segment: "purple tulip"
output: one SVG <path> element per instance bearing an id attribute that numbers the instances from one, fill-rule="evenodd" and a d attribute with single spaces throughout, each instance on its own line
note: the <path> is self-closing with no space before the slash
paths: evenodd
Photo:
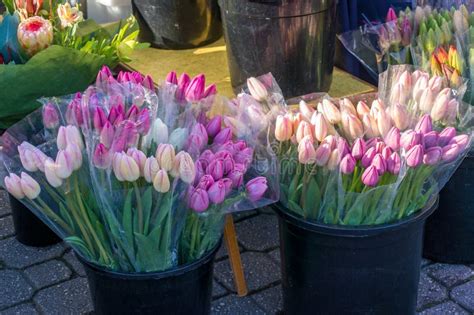
<path id="1" fill-rule="evenodd" d="M 206 170 L 209 163 L 208 161 L 201 159 L 200 159 L 195 162 L 196 177 L 195 175 L 196 181 L 197 183 L 199 179 L 206 175 Z"/>
<path id="2" fill-rule="evenodd" d="M 243 164 L 246 168 L 248 168 L 252 162 L 253 158 L 253 148 L 248 147 L 238 152 L 234 155 L 234 159 L 235 163 Z"/>
<path id="3" fill-rule="evenodd" d="M 373 159 L 377 153 L 375 147 L 370 147 L 365 153 L 361 160 L 361 163 L 364 168 L 365 168 L 369 167 L 372 162 Z"/>
<path id="4" fill-rule="evenodd" d="M 196 102 L 200 100 L 201 100 L 205 87 L 205 77 L 202 73 L 192 79 L 185 91 L 185 97 L 188 102 Z"/>
<path id="5" fill-rule="evenodd" d="M 222 178 L 224 174 L 224 160 L 222 159 L 214 159 L 214 160 L 210 162 L 206 169 L 206 174 L 208 174 L 212 176 L 216 181 Z"/>
<path id="6" fill-rule="evenodd" d="M 236 148 L 234 143 L 231 139 L 230 141 L 228 141 L 224 144 L 218 147 L 218 152 L 221 151 L 226 151 L 230 153 L 233 155 L 240 151 L 244 149 L 239 150 Z"/>
<path id="7" fill-rule="evenodd" d="M 222 117 L 221 115 L 217 115 L 214 117 L 207 123 L 206 128 L 209 137 L 213 138 L 221 131 L 222 121 Z"/>
<path id="8" fill-rule="evenodd" d="M 104 89 L 108 81 L 108 78 L 113 75 L 112 74 L 110 70 L 107 66 L 103 66 L 101 70 L 99 71 L 97 76 L 96 79 L 96 85 L 101 88 Z"/>
<path id="9" fill-rule="evenodd" d="M 425 134 L 431 131 L 432 131 L 432 120 L 430 115 L 426 114 L 424 115 L 423 115 L 416 125 L 414 130 L 423 133 L 421 134 Z"/>
<path id="10" fill-rule="evenodd" d="M 43 118 L 43 124 L 45 128 L 50 129 L 56 128 L 59 124 L 59 115 L 58 110 L 57 110 L 55 105 L 48 103 L 43 108 L 42 116 Z"/>
<path id="11" fill-rule="evenodd" d="M 196 123 L 190 133 L 196 135 L 201 138 L 202 141 L 201 142 L 206 146 L 209 140 L 208 135 L 206 128 L 203 124 L 199 123 L 197 123 L 197 125 Z"/>
<path id="12" fill-rule="evenodd" d="M 94 152 L 93 158 L 93 162 L 94 166 L 100 169 L 108 169 L 111 165 L 112 159 L 110 154 L 106 147 L 101 143 L 99 143 L 96 148 Z"/>
<path id="13" fill-rule="evenodd" d="M 437 132 L 436 131 L 432 131 L 423 135 L 423 140 L 425 148 L 426 149 L 436 146 L 438 146 L 437 145 L 439 141 L 439 136 Z"/>
<path id="14" fill-rule="evenodd" d="M 401 159 L 398 153 L 397 152 L 393 152 L 387 160 L 387 169 L 391 174 L 398 175 L 400 171 L 401 165 Z"/>
<path id="15" fill-rule="evenodd" d="M 377 170 L 380 176 L 384 174 L 387 169 L 387 163 L 386 161 L 380 153 L 379 153 L 375 155 L 371 163 L 371 165 L 375 167 Z"/>
<path id="16" fill-rule="evenodd" d="M 94 128 L 98 131 L 96 132 L 101 132 L 102 129 L 107 121 L 107 117 L 105 113 L 102 108 L 98 107 L 97 106 L 94 110 L 93 118 L 93 122 Z"/>
<path id="17" fill-rule="evenodd" d="M 204 190 L 199 188 L 195 188 L 191 190 L 189 198 L 189 204 L 190 208 L 197 212 L 204 212 L 209 206 L 209 198 L 208 193 Z"/>
<path id="18" fill-rule="evenodd" d="M 121 115 L 122 118 L 120 119 L 123 120 L 124 113 L 123 112 L 123 107 L 118 105 L 111 107 L 108 117 L 108 121 L 112 124 L 116 124 L 116 120 L 119 124 L 118 119 Z"/>
<path id="19" fill-rule="evenodd" d="M 401 147 L 407 151 L 411 149 L 414 146 L 422 143 L 422 139 L 423 137 L 422 133 L 417 132 L 412 130 L 406 130 L 401 136 L 400 143 Z"/>
<path id="20" fill-rule="evenodd" d="M 401 138 L 400 134 L 400 130 L 396 127 L 392 127 L 387 134 L 384 139 L 386 145 L 395 151 L 399 151 L 398 150 L 400 146 L 400 138 Z"/>
<path id="21" fill-rule="evenodd" d="M 217 88 L 215 84 L 211 84 L 205 89 L 203 94 L 202 97 L 203 99 L 209 97 L 209 96 L 217 94 Z"/>
<path id="22" fill-rule="evenodd" d="M 219 204 L 223 202 L 225 200 L 226 192 L 226 186 L 223 180 L 221 178 L 221 180 L 214 182 L 208 190 L 207 192 L 209 197 L 210 201 L 215 204 Z"/>
<path id="23" fill-rule="evenodd" d="M 423 163 L 427 165 L 436 165 L 440 160 L 443 153 L 443 152 L 442 148 L 438 146 L 434 146 L 426 150 L 423 159 Z"/>
<path id="24" fill-rule="evenodd" d="M 468 135 L 464 134 L 453 137 L 448 144 L 456 144 L 459 146 L 459 150 L 462 151 L 466 148 L 469 143 L 470 139 L 470 138 Z"/>
<path id="25" fill-rule="evenodd" d="M 177 82 L 178 88 L 177 86 L 176 94 L 175 96 L 178 101 L 183 101 L 185 98 L 185 92 L 191 80 L 188 74 L 184 73 L 179 77 L 179 78 Z"/>
<path id="26" fill-rule="evenodd" d="M 223 150 L 221 150 L 215 154 L 215 158 L 218 159 L 223 159 L 224 163 L 224 175 L 226 175 L 231 172 L 234 168 L 234 160 L 232 155 L 230 152 Z"/>
<path id="27" fill-rule="evenodd" d="M 165 80 L 166 80 L 166 82 L 177 85 L 178 83 L 177 75 L 175 71 L 172 71 L 168 73 Z"/>
<path id="28" fill-rule="evenodd" d="M 199 158 L 202 159 L 203 159 L 209 162 L 213 160 L 214 160 L 215 156 L 215 154 L 210 150 L 206 150 L 202 152 Z"/>
<path id="29" fill-rule="evenodd" d="M 112 144 L 114 137 L 114 128 L 110 122 L 108 121 L 107 120 L 103 126 L 102 130 L 100 133 L 100 141 L 106 148 L 110 148 L 110 147 Z"/>
<path id="30" fill-rule="evenodd" d="M 449 144 L 446 146 L 442 148 L 442 156 L 441 158 L 443 161 L 448 163 L 453 161 L 456 160 L 456 159 L 461 151 L 460 147 L 457 144 L 453 143 L 454 144 Z"/>
<path id="31" fill-rule="evenodd" d="M 451 140 L 453 138 L 456 136 L 456 129 L 453 127 L 447 127 L 440 132 L 439 135 L 438 145 L 442 147 L 447 145 Z"/>
<path id="32" fill-rule="evenodd" d="M 360 160 L 363 156 L 365 152 L 366 149 L 366 145 L 363 139 L 361 138 L 357 138 L 354 143 L 352 147 L 352 151 L 351 153 L 353 158 L 357 159 L 355 160 Z"/>
<path id="33" fill-rule="evenodd" d="M 207 191 L 214 183 L 215 182 L 212 176 L 210 175 L 203 175 L 199 180 L 197 185 L 196 188 L 200 188 L 203 189 Z"/>
<path id="34" fill-rule="evenodd" d="M 243 166 L 240 164 L 236 164 L 233 170 L 228 174 L 228 178 L 232 181 L 232 186 L 233 188 L 237 188 L 241 186 L 243 182 L 243 180 L 244 172 L 237 167 L 236 166 L 238 165 Z"/>
<path id="35" fill-rule="evenodd" d="M 362 182 L 367 186 L 371 186 L 370 187 L 376 186 L 379 180 L 379 174 L 375 166 L 371 165 L 364 171 L 361 178 L 362 178 Z"/>
<path id="36" fill-rule="evenodd" d="M 264 177 L 257 177 L 247 182 L 246 187 L 247 196 L 251 201 L 255 202 L 262 198 L 262 197 L 265 193 L 268 187 L 267 184 L 267 179 Z"/>
<path id="37" fill-rule="evenodd" d="M 419 144 L 418 144 L 414 146 L 409 150 L 408 151 L 406 155 L 406 159 L 407 165 L 413 168 L 415 168 L 421 164 L 423 160 L 424 152 L 423 146 Z"/>
<path id="38" fill-rule="evenodd" d="M 223 144 L 232 139 L 232 132 L 231 128 L 223 128 L 214 138 L 213 143 L 216 144 Z"/>
<path id="39" fill-rule="evenodd" d="M 225 192 L 226 196 L 231 192 L 233 187 L 233 183 L 231 179 L 227 178 L 224 178 L 220 180 L 224 183 L 225 188 Z"/>
<path id="40" fill-rule="evenodd" d="M 137 130 L 139 134 L 146 135 L 149 131 L 151 126 L 149 109 L 147 108 L 143 108 L 138 115 L 137 120 Z"/>
<path id="41" fill-rule="evenodd" d="M 350 154 L 346 154 L 343 158 L 340 163 L 340 169 L 342 173 L 347 174 L 352 174 L 355 168 L 356 164 L 357 163 L 355 158 Z"/>
<path id="42" fill-rule="evenodd" d="M 350 148 L 347 142 L 344 138 L 339 138 L 338 140 L 337 147 L 338 151 L 340 155 L 340 156 L 344 156 L 349 153 L 351 152 Z"/>
<path id="43" fill-rule="evenodd" d="M 243 140 L 239 140 L 234 143 L 234 149 L 238 151 L 240 151 L 246 148 L 247 147 L 247 143 Z"/>

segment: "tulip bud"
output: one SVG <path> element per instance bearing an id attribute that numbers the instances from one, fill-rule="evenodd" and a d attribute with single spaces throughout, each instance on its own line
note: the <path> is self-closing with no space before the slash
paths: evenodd
<path id="1" fill-rule="evenodd" d="M 222 121 L 222 116 L 220 115 L 216 115 L 207 123 L 206 128 L 207 133 L 209 136 L 209 137 L 213 138 L 221 131 Z"/>
<path id="2" fill-rule="evenodd" d="M 107 121 L 108 123 L 107 117 L 105 113 L 102 108 L 98 107 L 97 106 L 94 110 L 93 118 L 93 122 L 94 128 L 98 131 L 96 132 L 101 132 L 101 131 L 104 126 Z"/>
<path id="3" fill-rule="evenodd" d="M 326 137 L 322 143 L 325 143 L 329 145 L 330 149 L 331 150 L 335 149 L 338 143 L 338 141 L 336 137 L 332 135 L 330 135 Z"/>
<path id="4" fill-rule="evenodd" d="M 400 138 L 401 138 L 399 129 L 395 127 L 392 127 L 385 137 L 384 139 L 385 143 L 393 150 L 397 152 L 400 146 Z"/>
<path id="5" fill-rule="evenodd" d="M 452 144 L 448 144 L 448 145 L 442 148 L 442 156 L 441 158 L 444 162 L 449 163 L 457 159 L 461 151 L 461 149 L 457 144 L 453 143 Z"/>
<path id="6" fill-rule="evenodd" d="M 425 113 L 430 113 L 433 107 L 433 105 L 435 101 L 435 94 L 430 90 L 432 89 L 425 89 L 422 93 L 419 101 L 418 106 L 421 111 Z"/>
<path id="7" fill-rule="evenodd" d="M 338 108 L 329 100 L 325 98 L 322 102 L 322 106 L 323 114 L 327 121 L 332 124 L 338 124 L 341 120 L 341 114 Z"/>
<path id="8" fill-rule="evenodd" d="M 390 104 L 401 104 L 405 105 L 409 96 L 408 94 L 410 91 L 402 84 L 398 82 L 392 88 L 390 96 Z"/>
<path id="9" fill-rule="evenodd" d="M 313 144 L 313 140 L 311 136 L 305 136 L 300 142 L 298 146 L 298 158 L 300 163 L 303 164 L 313 164 L 315 161 L 316 156 L 316 152 Z"/>
<path id="10" fill-rule="evenodd" d="M 76 144 L 79 148 L 80 150 L 84 149 L 84 144 L 82 140 L 82 137 L 79 130 L 76 126 L 72 125 L 68 125 L 66 128 L 66 146 L 69 144 Z"/>
<path id="11" fill-rule="evenodd" d="M 127 155 L 133 158 L 137 164 L 139 168 L 140 172 L 140 175 L 143 176 L 144 172 L 145 163 L 147 159 L 146 155 L 141 151 L 135 148 L 129 148 L 127 151 Z"/>
<path id="12" fill-rule="evenodd" d="M 208 194 L 205 190 L 198 188 L 192 188 L 190 191 L 189 196 L 189 200 L 188 202 L 191 209 L 197 212 L 204 212 L 209 206 L 209 198 Z"/>
<path id="13" fill-rule="evenodd" d="M 218 159 L 217 158 L 212 161 L 209 164 L 206 169 L 206 174 L 208 174 L 212 176 L 216 181 L 222 178 L 224 174 L 224 161 L 222 158 Z"/>
<path id="14" fill-rule="evenodd" d="M 342 125 L 345 133 L 350 139 L 354 139 L 358 138 L 363 137 L 364 133 L 362 124 L 358 118 L 356 116 L 346 112 L 342 112 Z"/>
<path id="15" fill-rule="evenodd" d="M 391 7 L 390 7 L 387 13 L 386 19 L 386 23 L 387 22 L 397 21 L 398 20 L 395 10 Z"/>
<path id="16" fill-rule="evenodd" d="M 62 179 L 57 176 L 56 174 L 57 166 L 55 163 L 52 159 L 47 159 L 44 164 L 45 174 L 47 180 L 50 185 L 55 188 L 60 187 L 62 184 Z"/>
<path id="17" fill-rule="evenodd" d="M 24 172 L 21 172 L 21 177 L 20 182 L 21 188 L 24 194 L 28 199 L 32 200 L 38 197 L 41 191 L 41 189 L 37 181 L 32 178 L 31 176 Z"/>
<path id="18" fill-rule="evenodd" d="M 216 144 L 223 144 L 232 139 L 232 132 L 231 128 L 223 128 L 214 138 L 213 143 Z"/>
<path id="19" fill-rule="evenodd" d="M 185 99 L 185 92 L 190 83 L 191 79 L 188 74 L 184 73 L 179 77 L 179 78 L 177 81 L 177 87 L 175 96 L 178 101 L 184 101 Z"/>
<path id="20" fill-rule="evenodd" d="M 440 132 L 439 135 L 438 145 L 442 147 L 447 145 L 451 140 L 452 138 L 456 136 L 456 129 L 452 127 L 447 127 Z"/>
<path id="21" fill-rule="evenodd" d="M 344 111 L 351 114 L 355 116 L 359 115 L 358 114 L 353 104 L 348 98 L 344 98 L 340 103 L 340 106 L 341 112 L 345 112 Z"/>
<path id="22" fill-rule="evenodd" d="M 194 181 L 196 174 L 195 166 L 194 162 L 188 152 L 181 151 L 176 155 L 175 162 L 178 161 L 179 163 L 179 176 L 182 181 L 189 184 L 194 182 Z"/>
<path id="23" fill-rule="evenodd" d="M 56 128 L 59 124 L 59 114 L 57 108 L 53 104 L 49 103 L 43 107 L 42 118 L 43 116 L 43 125 L 48 129 L 52 129 Z"/>
<path id="24" fill-rule="evenodd" d="M 422 133 L 423 134 L 427 133 L 431 131 L 432 131 L 432 121 L 430 115 L 426 114 L 424 115 L 423 115 L 416 125 L 414 130 Z"/>
<path id="25" fill-rule="evenodd" d="M 253 98 L 260 102 L 265 101 L 268 96 L 268 92 L 265 86 L 257 79 L 253 77 L 247 79 L 247 85 L 250 93 Z"/>
<path id="26" fill-rule="evenodd" d="M 356 164 L 357 163 L 355 158 L 350 154 L 346 154 L 342 159 L 340 163 L 340 169 L 343 174 L 352 174 L 354 171 Z"/>
<path id="27" fill-rule="evenodd" d="M 365 153 L 361 160 L 361 165 L 365 168 L 366 168 L 371 164 L 373 159 L 377 153 L 376 148 L 374 147 L 370 147 Z"/>
<path id="28" fill-rule="evenodd" d="M 410 122 L 410 120 L 406 107 L 399 104 L 393 104 L 391 108 L 391 117 L 393 121 L 395 126 L 400 130 L 403 130 L 407 128 Z"/>
<path id="29" fill-rule="evenodd" d="M 357 160 L 360 160 L 363 156 L 365 152 L 366 148 L 366 144 L 362 138 L 357 138 L 354 143 L 352 147 L 351 153 L 353 158 Z"/>
<path id="30" fill-rule="evenodd" d="M 167 173 L 165 170 L 161 169 L 162 170 L 158 170 L 153 180 L 153 186 L 155 190 L 161 193 L 165 193 L 169 191 L 170 189 L 170 181 Z"/>
<path id="31" fill-rule="evenodd" d="M 73 170 L 73 163 L 72 156 L 65 150 L 60 150 L 57 155 L 56 160 L 56 176 L 62 179 L 66 179 L 67 178 L 72 174 Z"/>
<path id="32" fill-rule="evenodd" d="M 379 180 L 379 174 L 375 166 L 371 165 L 363 172 L 362 177 L 362 182 L 367 186 L 371 187 L 376 186 Z"/>
<path id="33" fill-rule="evenodd" d="M 322 143 L 316 150 L 315 161 L 318 166 L 321 166 L 326 165 L 329 159 L 331 154 L 331 150 L 332 150 L 329 144 L 325 143 Z"/>
<path id="34" fill-rule="evenodd" d="M 391 128 L 391 123 L 389 115 L 387 115 L 385 111 L 380 111 L 376 114 L 376 118 L 377 126 L 379 132 L 382 137 L 385 137 Z"/>
<path id="35" fill-rule="evenodd" d="M 359 117 L 360 118 L 362 119 L 364 115 L 368 114 L 370 113 L 370 109 L 367 104 L 363 101 L 359 101 L 357 105 L 357 113 Z"/>
<path id="36" fill-rule="evenodd" d="M 160 143 L 158 146 L 155 156 L 158 162 L 161 167 L 162 168 L 167 171 L 171 171 L 173 167 L 174 159 L 175 161 L 175 151 L 173 146 L 169 144 Z"/>
<path id="37" fill-rule="evenodd" d="M 371 163 L 372 166 L 375 166 L 380 176 L 387 170 L 387 163 L 383 156 L 379 153 L 375 155 Z"/>
<path id="38" fill-rule="evenodd" d="M 436 99 L 436 100 L 431 111 L 431 116 L 433 120 L 435 122 L 440 120 L 444 118 L 447 112 L 448 108 L 448 104 L 450 100 L 450 97 L 446 95 L 439 95 Z"/>
<path id="39" fill-rule="evenodd" d="M 21 181 L 20 177 L 13 173 L 10 173 L 10 175 L 5 177 L 4 180 L 5 187 L 9 193 L 15 197 L 17 199 L 21 199 L 25 197 L 25 195 L 22 189 L 21 185 Z"/>
<path id="40" fill-rule="evenodd" d="M 316 112 L 313 115 L 312 122 L 315 127 L 314 132 L 315 130 L 315 136 L 318 141 L 323 141 L 326 137 L 328 133 L 328 123 L 324 117 L 322 113 Z"/>
<path id="41" fill-rule="evenodd" d="M 459 146 L 459 150 L 462 151 L 468 146 L 470 139 L 470 137 L 466 134 L 462 134 L 452 138 L 449 142 L 448 145 L 455 144 Z"/>
<path id="42" fill-rule="evenodd" d="M 203 93 L 202 98 L 204 99 L 210 96 L 217 94 L 217 88 L 215 84 L 210 84 L 212 85 L 207 86 Z"/>
<path id="43" fill-rule="evenodd" d="M 340 159 L 339 149 L 335 149 L 331 152 L 330 156 L 326 165 L 327 169 L 332 171 L 333 170 L 337 169 L 338 165 L 339 165 Z"/>
<path id="44" fill-rule="evenodd" d="M 285 141 L 290 140 L 291 136 L 293 135 L 292 124 L 291 119 L 287 116 L 280 115 L 276 117 L 275 134 L 275 138 L 279 141 Z"/>
<path id="45" fill-rule="evenodd" d="M 107 149 L 104 144 L 100 143 L 99 143 L 96 148 L 94 152 L 93 159 L 92 161 L 94 166 L 100 169 L 108 169 L 111 165 L 112 160 L 108 150 Z"/>
<path id="46" fill-rule="evenodd" d="M 428 86 L 435 95 L 439 93 L 443 87 L 444 86 L 443 79 L 442 77 L 438 76 L 432 76 L 428 83 Z"/>
<path id="47" fill-rule="evenodd" d="M 248 199 L 254 202 L 255 202 L 262 198 L 262 197 L 265 193 L 268 187 L 267 184 L 267 179 L 264 177 L 257 177 L 247 182 L 246 186 L 246 190 Z"/>
<path id="48" fill-rule="evenodd" d="M 424 150 L 422 145 L 418 144 L 414 146 L 406 153 L 406 159 L 407 165 L 413 168 L 415 168 L 421 164 L 423 160 Z"/>
<path id="49" fill-rule="evenodd" d="M 438 145 L 439 137 L 438 133 L 436 131 L 432 131 L 423 135 L 423 141 L 425 149 L 436 146 Z"/>
<path id="50" fill-rule="evenodd" d="M 226 192 L 226 187 L 225 183 L 221 178 L 221 180 L 214 182 L 211 186 L 207 191 L 208 195 L 210 201 L 215 204 L 219 204 L 223 202 L 225 200 Z"/>
<path id="51" fill-rule="evenodd" d="M 408 130 L 401 135 L 400 143 L 401 147 L 407 151 L 411 149 L 414 146 L 422 143 L 423 135 L 420 133 L 412 130 Z"/>
<path id="52" fill-rule="evenodd" d="M 232 182 L 232 186 L 233 188 L 237 188 L 241 186 L 243 182 L 243 178 L 245 171 L 245 166 L 244 166 L 241 164 L 235 164 L 234 169 L 229 173 L 228 177 Z"/>
<path id="53" fill-rule="evenodd" d="M 376 119 L 374 119 L 372 115 L 367 114 L 363 116 L 362 121 L 364 128 L 364 132 L 366 136 L 366 137 L 371 138 L 378 137 L 376 136 L 380 135 L 378 128 Z"/>
<path id="54" fill-rule="evenodd" d="M 253 157 L 253 148 L 249 147 L 247 147 L 240 151 L 235 154 L 234 155 L 234 159 L 235 163 L 237 163 L 245 165 L 245 167 L 247 167 L 252 163 Z"/>
<path id="55" fill-rule="evenodd" d="M 313 129 L 311 124 L 306 121 L 302 121 L 299 125 L 297 130 L 296 131 L 296 139 L 298 143 L 304 138 L 304 137 L 309 136 L 312 138 L 313 138 L 313 133 L 312 129 Z"/>
<path id="56" fill-rule="evenodd" d="M 426 150 L 423 159 L 423 163 L 427 165 L 436 165 L 440 160 L 443 153 L 443 151 L 441 147 L 435 146 L 436 147 L 432 147 Z"/>
<path id="57" fill-rule="evenodd" d="M 299 112 L 295 114 L 290 118 L 292 118 L 293 130 L 294 131 L 296 131 L 298 128 L 300 123 L 304 120 L 303 115 Z"/>
<path id="58" fill-rule="evenodd" d="M 202 73 L 191 80 L 185 91 L 185 99 L 189 102 L 196 102 L 200 100 L 201 100 L 205 87 L 205 77 Z"/>
<path id="59" fill-rule="evenodd" d="M 172 84 L 178 84 L 178 82 L 177 75 L 175 71 L 172 71 L 168 73 L 166 77 L 165 81 Z"/>
<path id="60" fill-rule="evenodd" d="M 386 158 L 387 164 L 387 169 L 391 174 L 398 175 L 401 167 L 401 161 L 400 156 L 397 152 L 393 152 L 387 160 Z"/>
<path id="61" fill-rule="evenodd" d="M 140 174 L 140 170 L 138 165 L 136 161 L 131 157 L 124 153 L 115 153 L 113 161 L 113 170 L 115 175 L 119 181 L 127 181 L 131 182 L 135 181 L 139 178 Z"/>
<path id="62" fill-rule="evenodd" d="M 146 135 L 149 131 L 151 126 L 150 117 L 150 113 L 148 109 L 149 108 L 143 108 L 139 113 L 137 117 L 136 123 L 136 127 L 139 134 Z"/>
<path id="63" fill-rule="evenodd" d="M 169 140 L 168 142 L 179 150 L 183 148 L 188 137 L 189 136 L 187 128 L 175 128 L 169 136 Z"/>
<path id="64" fill-rule="evenodd" d="M 61 150 L 65 149 L 67 145 L 66 132 L 66 127 L 64 126 L 60 126 L 58 130 L 57 141 L 57 147 L 60 151 Z"/>
<path id="65" fill-rule="evenodd" d="M 420 104 L 420 101 L 423 93 L 429 91 L 430 95 L 431 98 L 433 93 L 433 91 L 432 90 L 428 88 L 428 84 L 429 78 L 430 77 L 422 75 L 418 80 L 414 81 L 415 83 L 413 90 L 413 97 L 416 103 Z"/>
<path id="66" fill-rule="evenodd" d="M 307 121 L 309 122 L 311 119 L 314 112 L 314 109 L 308 105 L 305 101 L 301 100 L 299 104 L 299 108 L 300 112 L 306 120 Z"/>
<path id="67" fill-rule="evenodd" d="M 34 172 L 38 170 L 38 166 L 36 162 L 34 150 L 36 148 L 30 144 L 26 142 L 24 142 L 18 146 L 18 150 L 20 158 L 22 165 L 27 171 Z"/>

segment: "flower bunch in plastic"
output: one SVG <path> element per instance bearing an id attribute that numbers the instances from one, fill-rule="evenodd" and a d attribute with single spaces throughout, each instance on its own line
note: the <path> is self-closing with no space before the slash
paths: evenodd
<path id="1" fill-rule="evenodd" d="M 238 138 L 231 128 L 223 126 L 224 117 L 217 114 L 210 116 L 200 115 L 201 122 L 197 122 L 193 103 L 185 110 L 171 111 L 182 104 L 167 100 L 168 83 L 156 87 L 149 77 L 144 77 L 136 73 L 121 73 L 116 80 L 105 68 L 98 76 L 97 84 L 72 97 L 46 100 L 42 109 L 32 114 L 8 130 L 3 137 L 4 186 L 9 192 L 26 205 L 88 261 L 110 269 L 125 272 L 151 272 L 165 270 L 197 259 L 217 245 L 222 235 L 224 217 L 227 212 L 252 209 L 276 201 L 279 195 L 270 166 L 275 164 L 275 158 L 266 142 L 249 142 Z M 215 97 L 216 106 L 226 108 L 228 101 Z M 174 121 L 171 126 L 163 122 L 165 118 Z M 209 110 L 214 109 L 214 104 L 209 104 Z"/>
<path id="2" fill-rule="evenodd" d="M 286 208 L 304 218 L 328 224 L 355 225 L 368 225 L 381 224 L 401 219 L 422 209 L 443 186 L 454 171 L 470 147 L 471 133 L 466 125 L 459 131 L 459 121 L 467 121 L 466 117 L 460 117 L 463 113 L 453 91 L 443 91 L 442 84 L 433 91 L 435 81 L 443 79 L 431 78 L 421 71 L 413 72 L 403 71 L 399 76 L 391 80 L 390 90 L 381 94 L 392 96 L 392 100 L 375 99 L 370 106 L 364 100 L 354 104 L 348 99 L 336 100 L 326 97 L 317 102 L 316 109 L 301 100 L 298 110 L 289 110 L 280 114 L 275 121 L 275 141 L 274 149 L 278 154 L 280 165 L 281 201 Z M 429 93 L 433 94 L 428 103 L 427 95 L 423 97 L 425 109 L 420 109 L 420 102 L 414 100 L 415 91 L 422 95 Z M 409 82 L 420 82 L 426 78 L 426 86 L 414 88 Z M 402 90 L 407 91 L 405 96 L 399 94 Z"/>

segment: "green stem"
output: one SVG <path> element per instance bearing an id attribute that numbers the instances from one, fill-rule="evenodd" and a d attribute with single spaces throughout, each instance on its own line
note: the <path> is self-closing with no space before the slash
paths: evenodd
<path id="1" fill-rule="evenodd" d="M 35 200 L 31 200 L 31 203 L 37 208 L 43 208 L 47 216 L 48 216 L 54 221 L 58 223 L 69 235 L 73 235 L 73 231 L 71 229 L 52 209 L 39 197 L 37 199 L 40 205 L 35 204 Z"/>
<path id="2" fill-rule="evenodd" d="M 133 182 L 133 185 L 137 201 L 138 219 L 139 231 L 142 235 L 143 233 L 143 209 L 141 200 L 140 191 L 136 182 Z"/>

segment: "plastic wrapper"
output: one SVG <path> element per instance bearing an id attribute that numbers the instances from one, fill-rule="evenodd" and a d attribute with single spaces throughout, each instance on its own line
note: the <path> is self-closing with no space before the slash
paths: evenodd
<path id="1" fill-rule="evenodd" d="M 216 94 L 192 99 L 193 88 L 187 89 L 187 99 L 177 98 L 177 87 L 163 81 L 156 90 L 152 83 L 138 74 L 130 74 L 126 80 L 112 78 L 106 69 L 99 73 L 96 85 L 88 88 L 84 93 L 62 98 L 44 99 L 42 108 L 8 129 L 2 138 L 3 183 L 6 189 L 29 208 L 69 244 L 87 261 L 111 270 L 123 272 L 157 272 L 196 260 L 218 244 L 222 234 L 225 214 L 260 207 L 276 201 L 279 197 L 276 169 L 276 158 L 266 138 L 258 137 L 264 130 L 256 130 L 254 135 L 246 134 L 253 142 L 238 137 L 242 133 L 239 126 L 232 129 L 225 126 L 223 117 L 213 113 L 217 107 L 225 111 L 228 118 L 243 119 L 241 111 L 230 102 Z M 247 122 L 239 121 L 244 128 Z"/>
<path id="2" fill-rule="evenodd" d="M 449 88 L 443 78 L 431 78 L 428 73 L 415 70 L 410 66 L 394 66 L 381 75 L 379 95 L 371 94 L 352 99 L 333 99 L 327 95 L 317 94 L 301 97 L 298 110 L 292 107 L 276 118 L 273 147 L 279 158 L 281 202 L 289 211 L 308 220 L 329 224 L 356 226 L 384 224 L 400 220 L 424 208 L 447 182 L 472 146 L 473 115 L 471 106 L 462 102 L 463 92 Z M 426 85 L 413 86 L 418 82 L 426 80 Z M 422 104 L 418 98 L 418 94 L 424 95 Z"/>

